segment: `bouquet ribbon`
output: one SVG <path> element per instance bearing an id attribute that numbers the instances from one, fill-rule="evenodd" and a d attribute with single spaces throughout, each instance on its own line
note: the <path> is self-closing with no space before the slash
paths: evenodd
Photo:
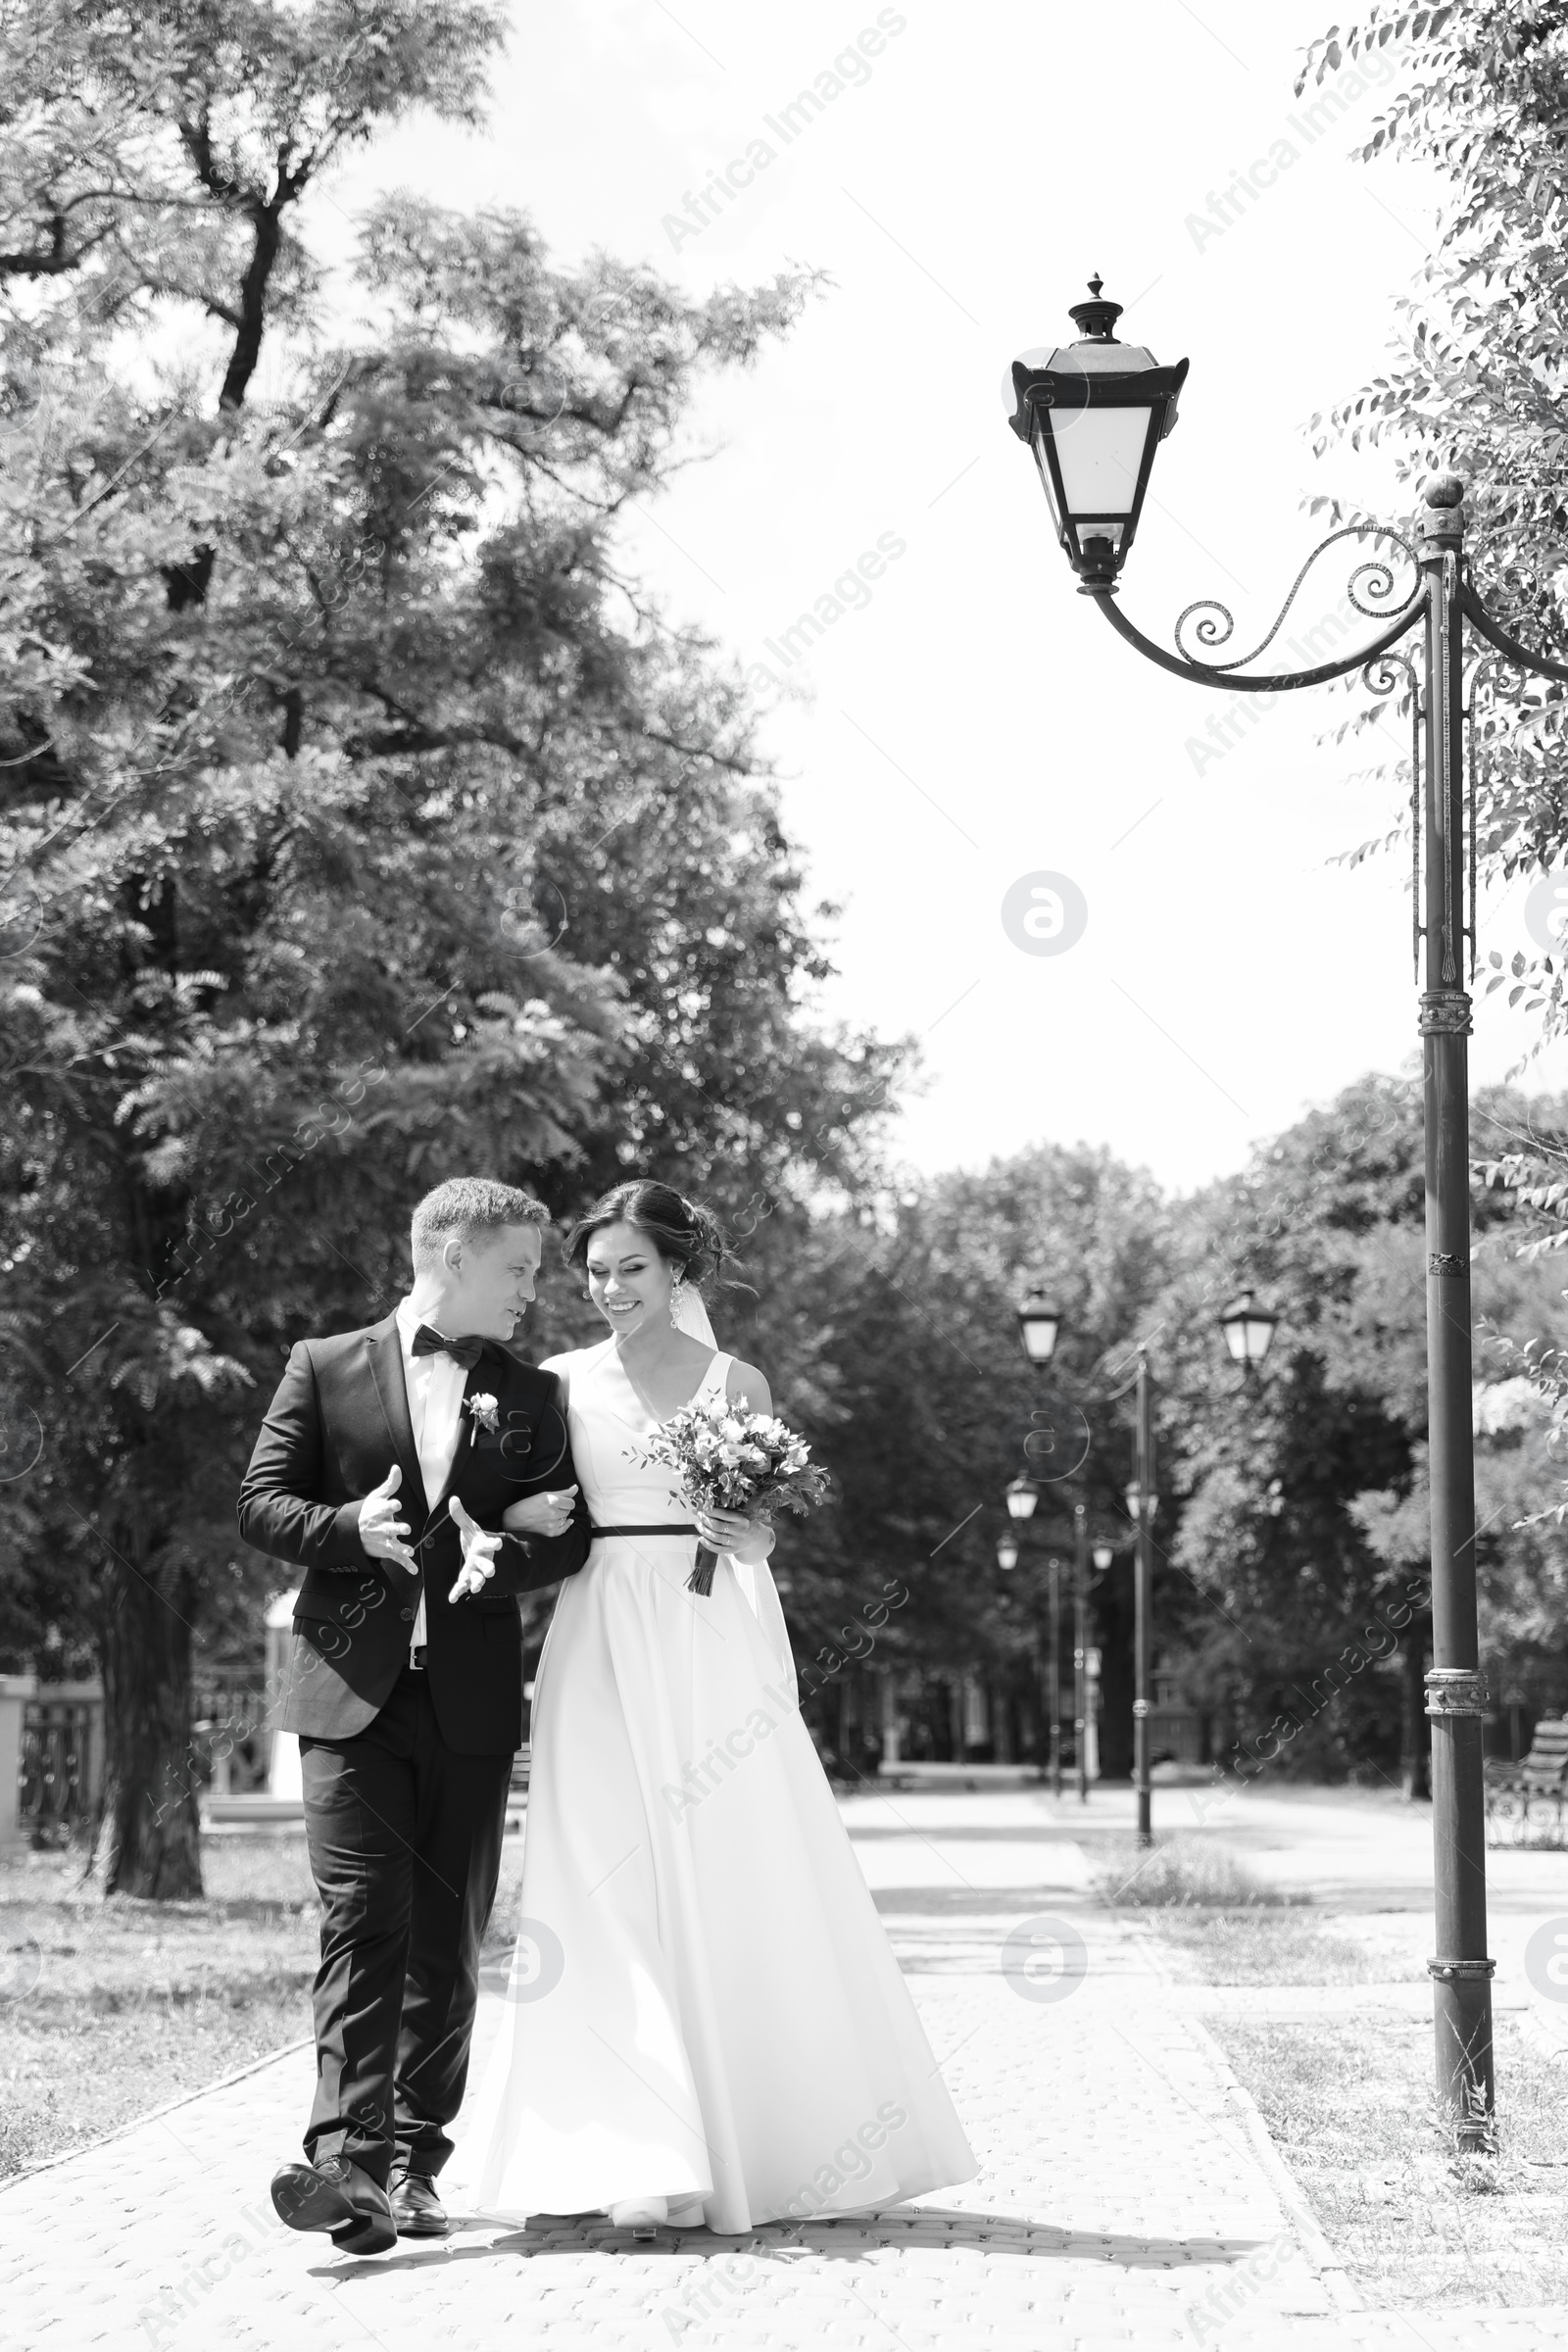
<path id="1" fill-rule="evenodd" d="M 651 1523 L 639 1525 L 594 1526 L 590 1527 L 590 1542 L 599 1537 L 630 1537 L 655 1535 L 697 1534 L 693 1523 Z M 695 1567 L 687 1581 L 687 1589 L 704 1595 L 710 1594 L 717 1555 L 706 1545 L 699 1543 Z"/>

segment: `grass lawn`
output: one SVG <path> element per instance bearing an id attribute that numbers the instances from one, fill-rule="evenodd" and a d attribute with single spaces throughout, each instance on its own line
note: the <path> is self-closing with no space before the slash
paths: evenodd
<path id="1" fill-rule="evenodd" d="M 302 1834 L 248 1834 L 203 1838 L 204 1901 L 174 1904 L 102 1897 L 82 1881 L 83 1853 L 24 1853 L 0 1859 L 0 2177 L 80 2144 L 311 2034 L 310 1988 L 317 1963 L 318 1915 Z M 507 1839 L 497 1913 L 514 1911 L 521 1840 Z"/>
<path id="2" fill-rule="evenodd" d="M 1093 1864 L 1092 1879 L 1096 1893 L 1111 1906 L 1157 1910 L 1221 1907 L 1235 1910 L 1291 1906 L 1306 1902 L 1306 1896 L 1285 1892 L 1259 1879 L 1234 1851 L 1213 1839 L 1189 1836 L 1156 1835 L 1151 1846 L 1144 1847 L 1125 1832 L 1088 1832 L 1077 1840 Z"/>
<path id="3" fill-rule="evenodd" d="M 1209 2027 L 1256 2102 L 1325 2231 L 1370 2303 L 1382 2307 L 1438 2302 L 1525 2307 L 1568 2303 L 1568 2161 L 1563 2125 L 1564 2063 L 1526 2041 L 1510 2018 L 1495 2025 L 1495 2048 L 1502 2123 L 1498 2154 L 1493 2159 L 1446 2154 L 1431 2119 L 1432 2027 L 1428 2020 L 1407 2024 L 1384 2018 L 1374 2022 L 1331 2017 L 1303 2026 L 1209 2019 Z"/>
<path id="4" fill-rule="evenodd" d="M 102 1897 L 82 1881 L 84 1853 L 26 1853 L 0 1864 L 0 1963 L 12 1997 L 0 2005 L 0 2176 L 86 2141 L 306 2035 L 310 2029 L 309 1992 L 317 1952 L 317 1909 L 301 1837 L 204 1840 L 205 1901 L 175 1904 Z"/>
<path id="5" fill-rule="evenodd" d="M 1494 2027 L 1501 2130 L 1496 2156 L 1477 2158 L 1447 2148 L 1432 2115 L 1433 2038 L 1431 2021 L 1370 2011 L 1289 2024 L 1212 2014 L 1204 2022 L 1256 2102 L 1276 2144 L 1370 2307 L 1442 2303 L 1528 2308 L 1568 2302 L 1568 2132 L 1563 2128 L 1568 2053 L 1549 2053 L 1505 2016 Z M 1229 1913 L 1189 1907 L 1160 1910 L 1150 1922 L 1179 1979 L 1224 1986 L 1425 1983 L 1431 1922 L 1420 1913 L 1354 1915 L 1256 1908 Z"/>
<path id="6" fill-rule="evenodd" d="M 1425 1957 L 1431 1942 L 1431 1923 L 1423 1914 L 1352 1917 L 1304 1909 L 1227 1911 L 1188 1907 L 1162 1911 L 1152 1925 L 1159 1941 L 1174 1953 L 1173 1973 L 1181 1980 L 1222 1986 L 1337 1986 L 1363 1984 L 1426 1984 Z"/>

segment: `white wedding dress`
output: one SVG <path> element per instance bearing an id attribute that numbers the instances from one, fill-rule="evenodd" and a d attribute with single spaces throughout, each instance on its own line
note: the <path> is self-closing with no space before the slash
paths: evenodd
<path id="1" fill-rule="evenodd" d="M 888 1942 L 799 1708 L 787 1636 L 771 1574 L 720 1558 L 709 1596 L 687 1590 L 696 1538 L 636 1535 L 596 1540 L 585 1568 L 563 1584 L 536 1677 L 519 1935 L 504 2021 L 464 2119 L 448 2184 L 480 2211 L 508 2217 L 601 2210 L 619 2200 L 663 2195 L 672 2223 L 739 2233 L 761 2222 L 864 2210 L 974 2178 L 977 2167 Z M 614 1409 L 633 1397 L 611 1342 L 551 1360 L 568 1379 L 572 1455 L 596 1526 L 647 1525 L 686 1519 L 667 1468 L 638 1468 L 632 1455 L 650 1433 Z M 717 1353 L 697 1395 L 722 1393 L 733 1358 Z"/>

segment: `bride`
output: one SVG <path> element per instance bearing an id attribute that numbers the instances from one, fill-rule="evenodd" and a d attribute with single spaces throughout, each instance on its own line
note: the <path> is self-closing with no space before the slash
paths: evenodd
<path id="1" fill-rule="evenodd" d="M 741 2233 L 759 2223 L 865 2210 L 973 2178 L 977 2168 L 879 1920 L 799 1708 L 787 1633 L 770 1571 L 771 1530 L 729 1512 L 683 1520 L 665 1469 L 636 1460 L 655 1428 L 695 1397 L 725 1395 L 742 1407 L 772 1410 L 763 1374 L 716 1349 L 698 1287 L 724 1256 L 714 1219 L 655 1180 L 617 1185 L 575 1227 L 566 1245 L 611 1336 L 549 1360 L 567 1388 L 571 1448 L 596 1531 L 587 1566 L 563 1585 L 536 1676 L 519 1934 L 503 2026 L 465 2122 L 456 2172 L 478 2209 L 507 2216 L 596 2211 L 647 2237 L 662 2224 Z M 687 1589 L 699 1538 L 720 1556 L 709 1595 Z"/>

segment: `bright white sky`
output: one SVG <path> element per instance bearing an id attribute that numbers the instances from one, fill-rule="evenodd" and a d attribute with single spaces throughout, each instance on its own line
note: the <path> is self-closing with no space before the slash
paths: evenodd
<path id="1" fill-rule="evenodd" d="M 1300 498 L 1355 490 L 1398 520 L 1390 473 L 1312 457 L 1303 424 L 1384 368 L 1394 312 L 1427 250 L 1434 189 L 1421 175 L 1346 160 L 1384 103 L 1375 87 L 1312 141 L 1291 89 L 1298 51 L 1334 15 L 1324 0 L 1127 0 L 1117 8 L 943 0 L 880 11 L 872 0 L 799 0 L 786 11 L 688 0 L 556 0 L 519 8 L 489 132 L 477 138 L 421 123 L 376 145 L 330 182 L 331 201 L 353 213 L 376 187 L 416 186 L 454 206 L 525 207 L 564 262 L 597 247 L 652 263 L 694 295 L 804 262 L 831 270 L 836 288 L 755 371 L 710 388 L 697 426 L 710 456 L 637 522 L 629 553 L 676 618 L 701 622 L 740 659 L 785 672 L 765 647 L 885 533 L 906 550 L 768 698 L 764 739 L 785 773 L 785 820 L 807 855 L 813 896 L 843 901 L 828 1014 L 921 1038 L 927 1084 L 894 1134 L 897 1152 L 928 1173 L 1049 1139 L 1101 1141 L 1184 1189 L 1242 1163 L 1250 1147 L 1370 1067 L 1396 1069 L 1417 1047 L 1402 858 L 1377 858 L 1351 875 L 1328 861 L 1392 822 L 1393 788 L 1355 779 L 1371 749 L 1315 742 L 1349 707 L 1333 688 L 1272 707 L 1245 740 L 1198 772 L 1187 745 L 1247 706 L 1166 676 L 1124 647 L 1073 586 L 1026 451 L 1005 428 L 998 384 L 1017 352 L 1072 337 L 1065 312 L 1096 269 L 1128 311 L 1119 330 L 1166 363 L 1192 358 L 1180 425 L 1162 449 L 1122 594 L 1126 611 L 1162 642 L 1182 606 L 1212 592 L 1236 611 L 1238 651 L 1260 638 L 1320 530 Z M 999 912 L 1007 886 L 1037 868 L 1067 873 L 1087 898 L 1088 929 L 1068 954 L 1033 958 L 1010 944 Z M 788 145 L 764 124 L 877 23 L 902 23 L 867 71 Z M 760 136 L 776 158 L 709 226 L 673 245 L 664 219 Z M 1283 138 L 1298 156 L 1239 220 L 1198 242 L 1188 219 Z M 1533 1038 L 1499 996 L 1478 1006 L 1474 1075 L 1500 1077 Z M 1483 909 L 1482 949 L 1527 947 L 1519 890 Z M 1297 607 L 1307 627 L 1338 601 L 1348 571 L 1329 553 Z M 309 233 L 329 246 L 334 217 L 318 198 Z M 1536 1065 L 1532 1084 L 1564 1084 L 1561 1055 Z"/>

